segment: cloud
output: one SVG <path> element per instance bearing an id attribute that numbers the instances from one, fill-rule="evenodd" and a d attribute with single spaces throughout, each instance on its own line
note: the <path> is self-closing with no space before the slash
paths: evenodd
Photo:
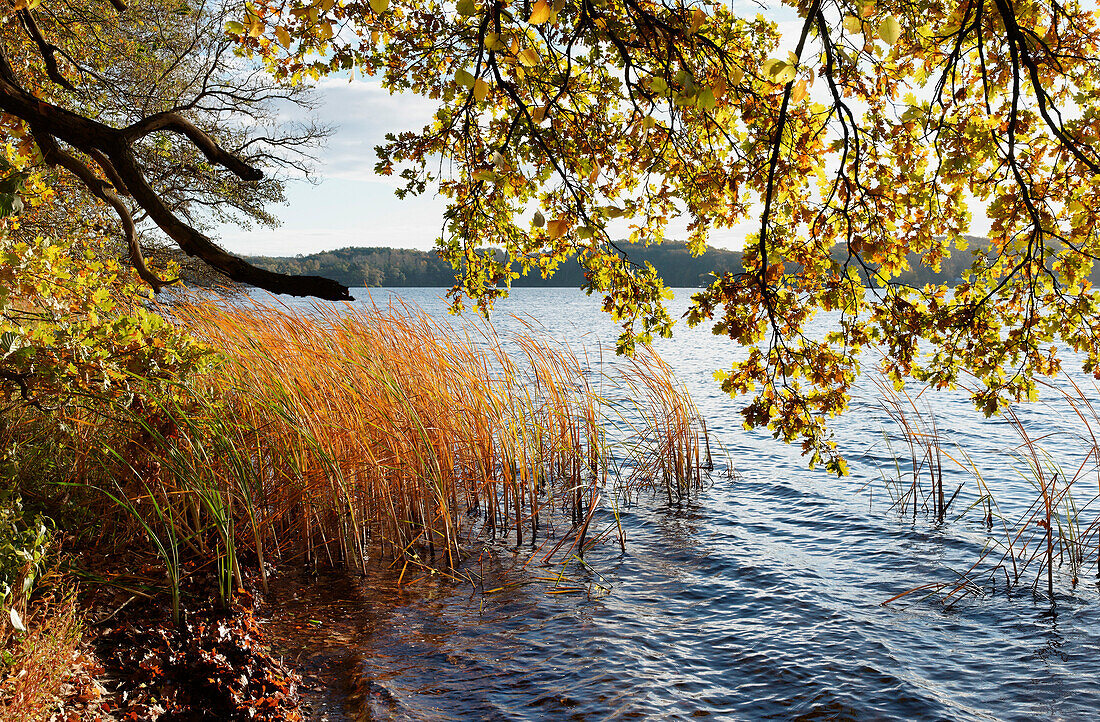
<path id="1" fill-rule="evenodd" d="M 442 231 L 444 203 L 433 196 L 395 198 L 391 187 L 376 182 L 330 178 L 317 185 L 293 184 L 288 189 L 288 206 L 278 213 L 284 223 L 280 228 L 246 231 L 233 227 L 220 228 L 221 243 L 231 252 L 247 254 L 293 255 L 350 246 L 377 246 L 430 249 Z"/>
<path id="2" fill-rule="evenodd" d="M 392 179 L 376 175 L 373 170 L 377 159 L 374 148 L 384 143 L 386 134 L 408 130 L 419 130 L 429 123 L 437 107 L 433 101 L 416 95 L 392 95 L 382 88 L 379 81 L 328 79 L 319 84 L 318 92 L 324 102 L 318 113 L 324 123 L 335 126 L 336 130 L 321 153 L 318 174 L 325 179 L 334 179 L 384 183 L 391 186 L 396 185 Z"/>

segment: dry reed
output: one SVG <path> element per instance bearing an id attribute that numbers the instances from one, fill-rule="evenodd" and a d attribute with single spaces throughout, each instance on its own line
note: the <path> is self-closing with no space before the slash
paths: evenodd
<path id="1" fill-rule="evenodd" d="M 624 415 L 604 394 L 637 396 L 637 412 L 627 430 L 638 438 L 617 441 L 632 449 L 635 485 L 642 475 L 668 484 L 668 494 L 677 498 L 701 484 L 709 452 L 699 414 L 667 365 L 648 349 L 632 360 L 622 380 L 609 380 L 567 348 L 528 331 L 505 343 L 485 326 L 461 333 L 412 307 L 316 306 L 309 310 L 193 301 L 172 307 L 173 316 L 226 357 L 193 396 L 201 402 L 186 411 L 161 410 L 158 424 L 145 424 L 148 445 L 159 458 L 160 492 L 139 491 L 139 496 L 158 497 L 174 543 L 195 546 L 210 538 L 227 591 L 239 577 L 239 544 L 263 561 L 274 556 L 363 568 L 372 557 L 392 560 L 404 580 L 418 577 L 417 568 L 452 574 L 472 548 L 494 539 L 547 552 L 543 558 L 580 555 L 591 543 L 589 528 L 609 482 L 613 462 L 609 431 Z"/>

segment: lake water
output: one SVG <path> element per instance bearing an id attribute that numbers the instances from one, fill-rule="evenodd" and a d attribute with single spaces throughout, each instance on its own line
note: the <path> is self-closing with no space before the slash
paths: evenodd
<path id="1" fill-rule="evenodd" d="M 1063 567 L 1058 568 L 1056 605 L 1032 589 L 1034 571 L 1018 589 L 973 595 L 951 606 L 918 595 L 884 606 L 886 600 L 924 583 L 951 580 L 978 558 L 988 538 L 978 512 L 956 520 L 974 494 L 973 476 L 944 459 L 946 493 L 966 482 L 945 523 L 893 512 L 883 480 L 897 473 L 882 434 L 896 434 L 871 377 L 862 379 L 850 412 L 835 422 L 838 443 L 851 464 L 851 477 L 840 479 L 809 470 L 797 451 L 763 433 L 744 431 L 736 403 L 721 392 L 711 374 L 733 361 L 739 350 L 727 340 L 680 322 L 675 337 L 655 344 L 691 392 L 714 438 L 728 450 L 736 475 L 715 472 L 710 486 L 691 502 L 670 508 L 662 498 L 643 498 L 623 512 L 628 550 L 606 543 L 587 557 L 594 570 L 566 569 L 612 589 L 605 595 L 553 595 L 536 579 L 561 570 L 538 568 L 500 548 L 494 560 L 494 577 L 515 585 L 491 595 L 464 585 L 430 581 L 399 590 L 385 569 L 355 585 L 295 586 L 306 614 L 333 646 L 325 653 L 348 657 L 362 696 L 358 714 L 363 719 L 452 720 L 770 719 L 855 720 L 1095 719 L 1100 712 L 1100 596 L 1093 566 L 1072 586 Z M 1037 496 L 1013 454 L 1021 439 L 1003 419 L 980 419 L 963 393 L 925 392 L 918 403 L 930 409 L 955 458 L 965 448 L 1012 520 Z M 541 323 L 547 334 L 591 350 L 614 342 L 618 329 L 599 309 L 599 301 L 572 289 L 518 289 L 494 311 L 493 322 L 503 335 L 520 325 L 511 313 Z M 1017 414 L 1066 475 L 1077 472 L 1089 447 L 1069 406 L 1050 390 L 1047 401 L 1018 407 Z M 380 306 L 397 296 L 442 317 L 447 306 L 439 289 L 371 289 L 370 294 Z M 671 306 L 682 313 L 689 291 L 683 290 Z M 1091 379 L 1073 376 L 1095 398 Z M 908 451 L 895 439 L 894 452 Z"/>

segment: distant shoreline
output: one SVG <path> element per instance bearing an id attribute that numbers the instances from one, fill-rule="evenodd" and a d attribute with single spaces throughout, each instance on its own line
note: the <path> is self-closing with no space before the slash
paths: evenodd
<path id="1" fill-rule="evenodd" d="M 434 287 L 449 288 L 454 285 L 454 269 L 433 251 L 371 247 L 348 247 L 340 249 L 290 257 L 260 256 L 246 257 L 249 262 L 271 271 L 297 275 L 318 275 L 332 279 L 350 287 L 374 288 L 397 287 Z M 701 288 L 709 284 L 713 274 L 737 273 L 743 270 L 741 251 L 709 249 L 699 257 L 692 256 L 684 242 L 667 241 L 650 245 L 622 242 L 618 244 L 636 263 L 653 265 L 668 287 Z M 922 266 L 915 254 L 909 259 L 913 269 L 895 279 L 902 284 L 955 283 L 972 262 L 970 252 L 956 252 L 942 261 L 939 271 Z M 558 288 L 579 287 L 585 284 L 584 269 L 573 260 L 562 265 L 552 277 L 544 279 L 536 274 L 514 279 L 512 287 Z M 979 247 L 986 239 L 967 237 L 974 247 Z M 504 260 L 503 251 L 497 251 L 500 260 Z"/>

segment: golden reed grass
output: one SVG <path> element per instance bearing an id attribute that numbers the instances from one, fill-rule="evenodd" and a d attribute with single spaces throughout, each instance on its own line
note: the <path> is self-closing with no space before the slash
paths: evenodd
<path id="1" fill-rule="evenodd" d="M 191 475 L 214 474 L 201 488 L 217 488 L 230 497 L 231 514 L 249 530 L 240 539 L 261 556 L 298 552 L 308 560 L 341 563 L 355 570 L 380 555 L 405 565 L 452 570 L 474 543 L 495 539 L 571 553 L 585 549 L 585 536 L 613 470 L 609 429 L 624 413 L 617 405 L 627 394 L 635 398 L 632 430 L 636 458 L 627 488 L 666 484 L 676 498 L 702 483 L 700 467 L 710 460 L 699 413 L 664 362 L 648 349 L 631 360 L 622 379 L 609 379 L 567 348 L 527 331 L 505 343 L 485 325 L 462 333 L 410 306 L 315 306 L 310 310 L 192 301 L 172 307 L 173 315 L 227 358 L 206 380 L 223 405 L 209 413 L 217 417 L 217 444 L 168 439 L 176 453 L 202 457 L 181 466 Z M 170 515 L 175 524 L 197 515 L 181 508 Z"/>

